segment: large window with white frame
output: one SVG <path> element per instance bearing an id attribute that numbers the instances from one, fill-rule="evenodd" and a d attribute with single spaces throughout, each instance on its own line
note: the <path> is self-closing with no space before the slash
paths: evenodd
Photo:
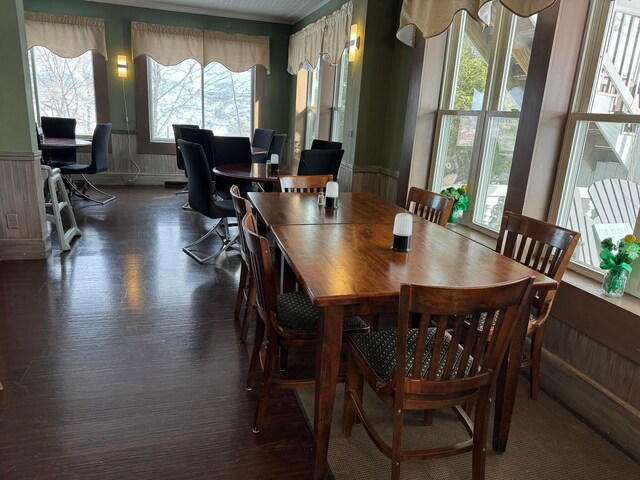
<path id="1" fill-rule="evenodd" d="M 568 120 L 560 163 L 566 166 L 559 179 L 556 195 L 561 196 L 558 213 L 558 223 L 581 233 L 581 241 L 571 260 L 575 265 L 595 271 L 599 270 L 600 241 L 610 236 L 616 241 L 637 229 L 640 206 L 640 105 L 640 0 L 599 0 L 592 3 L 572 110 Z"/>
<path id="2" fill-rule="evenodd" d="M 173 142 L 172 124 L 195 124 L 211 130 L 217 135 L 250 137 L 253 128 L 254 80 L 254 68 L 238 73 L 230 71 L 222 64 L 214 62 L 202 67 L 196 60 L 188 59 L 174 66 L 166 66 L 159 63 L 147 56 L 147 70 L 149 101 L 149 124 L 151 141 L 162 142 Z"/>
<path id="3" fill-rule="evenodd" d="M 305 148 L 310 148 L 313 141 L 318 135 L 318 129 L 320 105 L 320 87 L 321 65 L 324 63 L 319 57 L 315 68 L 309 71 L 307 79 L 306 121 L 305 124 Z"/>
<path id="4" fill-rule="evenodd" d="M 343 142 L 346 103 L 348 76 L 348 49 L 345 49 L 343 53 L 340 61 L 336 67 L 335 72 L 334 90 L 332 111 L 331 130 L 331 141 Z"/>
<path id="5" fill-rule="evenodd" d="M 435 168 L 432 177 L 431 186 L 436 191 L 452 186 L 467 185 L 470 198 L 470 207 L 461 221 L 478 228 L 498 231 L 505 203 L 516 137 L 524 94 L 537 16 L 526 18 L 518 17 L 494 1 L 492 15 L 495 25 L 485 29 L 464 12 L 459 13 L 449 32 L 445 75 L 437 125 L 436 141 L 434 147 Z"/>
<path id="6" fill-rule="evenodd" d="M 43 116 L 75 118 L 77 122 L 76 129 L 76 135 L 92 135 L 96 122 L 96 100 L 94 74 L 93 51 L 88 51 L 74 58 L 64 58 L 41 46 L 34 46 L 28 52 L 34 107 L 38 119 Z"/>

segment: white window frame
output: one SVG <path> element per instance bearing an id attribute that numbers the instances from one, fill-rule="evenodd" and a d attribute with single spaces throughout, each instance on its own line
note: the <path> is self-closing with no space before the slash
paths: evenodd
<path id="1" fill-rule="evenodd" d="M 338 113 L 345 114 L 345 108 L 340 107 L 341 101 L 346 98 L 348 86 L 348 69 L 349 65 L 348 56 L 348 46 L 343 52 L 340 62 L 336 65 L 334 85 L 333 100 L 331 118 L 331 140 L 343 142 L 344 136 L 344 132 L 339 132 L 336 130 L 337 124 L 337 117 Z M 343 89 L 341 86 L 341 78 L 343 74 L 347 77 L 347 86 Z"/>

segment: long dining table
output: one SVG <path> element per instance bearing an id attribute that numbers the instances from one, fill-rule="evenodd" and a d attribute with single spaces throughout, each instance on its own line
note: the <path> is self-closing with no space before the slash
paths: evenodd
<path id="1" fill-rule="evenodd" d="M 267 210 L 263 195 L 277 195 L 272 193 L 250 193 L 249 198 L 262 220 L 270 230 L 278 248 L 303 289 L 320 312 L 316 357 L 314 423 L 314 479 L 325 478 L 330 433 L 342 342 L 342 318 L 351 315 L 376 315 L 397 312 L 400 286 L 404 283 L 468 287 L 504 282 L 530 276 L 535 276 L 534 289 L 551 290 L 557 288 L 556 281 L 448 229 L 426 221 L 414 221 L 411 252 L 391 251 L 393 215 L 388 214 L 395 209 L 404 210 L 378 198 L 371 202 L 366 222 L 357 223 L 321 222 L 310 223 L 309 216 L 277 213 L 276 202 Z M 515 398 L 520 362 L 528 320 L 524 318 L 518 323 L 498 379 L 495 402 L 493 447 L 499 452 L 505 450 Z M 288 202 L 303 202 L 304 194 L 288 193 L 281 207 Z M 343 194 L 340 198 L 342 208 L 348 204 Z"/>

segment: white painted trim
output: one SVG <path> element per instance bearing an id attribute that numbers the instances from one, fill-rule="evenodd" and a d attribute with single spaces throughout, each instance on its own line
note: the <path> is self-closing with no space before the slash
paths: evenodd
<path id="1" fill-rule="evenodd" d="M 0 151 L 0 161 L 40 161 L 41 155 L 41 151 L 33 152 L 8 152 Z"/>

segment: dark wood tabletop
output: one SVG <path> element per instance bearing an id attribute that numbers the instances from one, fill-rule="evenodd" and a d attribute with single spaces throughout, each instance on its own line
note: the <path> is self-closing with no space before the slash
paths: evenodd
<path id="1" fill-rule="evenodd" d="M 376 215 L 373 211 L 370 224 L 294 225 L 272 225 L 271 231 L 279 248 L 304 289 L 321 312 L 318 330 L 318 346 L 316 352 L 316 378 L 314 420 L 314 479 L 324 478 L 342 341 L 342 320 L 345 315 L 369 315 L 397 312 L 400 283 L 466 286 L 483 285 L 513 280 L 528 276 L 535 276 L 534 289 L 556 289 L 557 282 L 469 239 L 430 222 L 414 222 L 411 251 L 407 253 L 391 252 L 392 232 L 390 224 L 375 221 Z M 527 317 L 519 321 L 499 376 L 495 401 L 494 446 L 498 451 L 505 448 L 512 415 L 522 350 L 526 333 Z"/>
<path id="2" fill-rule="evenodd" d="M 227 177 L 249 180 L 257 182 L 270 183 L 276 183 L 278 180 L 278 175 L 294 175 L 293 167 L 289 166 L 283 166 L 279 168 L 277 172 L 269 171 L 266 164 L 257 163 L 248 164 L 227 164 L 214 167 L 213 173 Z"/>
<path id="3" fill-rule="evenodd" d="M 75 149 L 92 145 L 92 141 L 76 138 L 43 137 L 45 138 L 40 142 L 40 149 Z"/>
<path id="4" fill-rule="evenodd" d="M 396 214 L 408 212 L 404 209 L 386 201 L 373 193 L 351 193 L 347 192 L 339 194 L 338 209 L 329 209 L 317 205 L 317 193 L 248 192 L 248 197 L 259 216 L 267 228 L 277 224 L 304 224 L 308 225 L 319 224 L 364 223 L 393 223 Z M 424 221 L 421 217 L 414 215 L 414 221 Z"/>

